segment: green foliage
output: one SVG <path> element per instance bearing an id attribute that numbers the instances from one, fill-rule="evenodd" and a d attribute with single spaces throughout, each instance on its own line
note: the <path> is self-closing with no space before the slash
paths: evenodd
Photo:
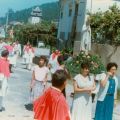
<path id="1" fill-rule="evenodd" d="M 46 21 L 58 20 L 59 16 L 59 6 L 58 2 L 52 2 L 54 3 L 49 3 L 38 6 L 42 9 L 42 19 Z M 19 11 L 14 12 L 11 8 L 9 11 L 9 22 L 13 21 L 17 21 L 27 23 L 28 21 L 28 19 L 30 16 L 32 9 L 36 7 L 34 5 L 34 7 L 26 9 Z M 6 19 L 5 17 L 1 17 L 0 20 L 0 24 L 5 24 L 6 20 Z"/>
<path id="2" fill-rule="evenodd" d="M 113 5 L 113 6 L 109 8 L 110 9 L 105 12 L 98 12 L 94 14 L 91 14 L 91 19 L 90 17 L 91 22 L 92 36 L 92 42 L 96 43 L 100 43 L 104 44 L 107 43 L 113 45 L 120 45 L 120 11 L 119 7 L 116 6 L 118 5 Z"/>
<path id="3" fill-rule="evenodd" d="M 119 88 L 117 94 L 118 100 L 120 100 L 120 90 Z"/>
<path id="4" fill-rule="evenodd" d="M 61 54 L 66 54 L 66 53 L 70 55 L 71 53 L 72 55 L 73 49 L 74 48 L 65 48 L 61 50 Z"/>
<path id="5" fill-rule="evenodd" d="M 66 64 L 67 68 L 72 75 L 74 75 L 80 73 L 81 67 L 80 69 L 81 63 L 85 62 L 89 63 L 90 67 L 90 73 L 94 74 L 98 74 L 104 71 L 105 71 L 105 69 L 104 65 L 103 65 L 101 60 L 99 56 L 95 55 L 88 54 L 87 55 L 85 51 L 81 51 L 79 55 L 74 57 L 73 60 L 66 62 Z"/>
<path id="6" fill-rule="evenodd" d="M 53 24 L 51 24 L 48 22 L 45 21 L 40 24 L 32 24 L 18 25 L 14 27 L 14 33 L 15 39 L 17 39 L 23 44 L 25 44 L 29 41 L 32 45 L 36 46 L 34 45 L 37 45 L 37 42 L 40 41 L 42 41 L 46 44 L 44 45 L 48 45 L 55 46 L 56 44 L 56 36 L 52 35 L 57 31 L 53 31 L 51 30 L 53 26 Z"/>

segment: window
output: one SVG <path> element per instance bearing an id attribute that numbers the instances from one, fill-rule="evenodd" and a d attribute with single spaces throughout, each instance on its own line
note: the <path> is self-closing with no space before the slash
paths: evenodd
<path id="1" fill-rule="evenodd" d="M 75 14 L 77 17 L 78 13 L 79 4 L 76 4 L 75 7 Z"/>
<path id="2" fill-rule="evenodd" d="M 73 15 L 72 14 L 72 9 L 69 9 L 69 16 Z"/>
<path id="3" fill-rule="evenodd" d="M 61 15 L 61 20 L 63 17 L 63 13 L 62 11 L 60 17 Z"/>

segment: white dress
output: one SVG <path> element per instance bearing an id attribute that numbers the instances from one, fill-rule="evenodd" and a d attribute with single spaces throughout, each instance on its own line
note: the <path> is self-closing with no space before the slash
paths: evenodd
<path id="1" fill-rule="evenodd" d="M 73 101 L 72 112 L 72 120 L 92 120 L 92 98 L 88 93 L 84 92 L 78 92 L 80 93 L 75 93 Z M 90 87 L 93 86 L 94 82 L 93 76 L 86 77 L 86 78 L 81 75 L 82 74 L 77 74 L 79 75 L 75 76 L 74 80 L 77 82 L 78 87 L 82 88 L 86 87 Z"/>
<path id="2" fill-rule="evenodd" d="M 34 53 L 31 48 L 30 50 L 29 48 L 29 63 L 33 63 Z"/>
<path id="3" fill-rule="evenodd" d="M 50 70 L 52 74 L 55 73 L 56 70 L 58 69 L 59 65 L 57 60 L 58 56 L 57 56 L 53 59 L 52 60 L 52 55 L 51 55 L 49 60 L 49 64 L 51 64 L 51 66 L 52 66 Z"/>
<path id="4" fill-rule="evenodd" d="M 29 63 L 29 54 L 25 49 L 23 57 L 24 59 L 24 63 L 27 64 Z"/>

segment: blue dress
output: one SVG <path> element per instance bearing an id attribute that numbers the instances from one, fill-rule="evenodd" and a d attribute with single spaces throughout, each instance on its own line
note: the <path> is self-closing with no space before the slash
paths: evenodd
<path id="1" fill-rule="evenodd" d="M 97 101 L 96 111 L 95 116 L 95 120 L 112 120 L 113 111 L 114 105 L 114 99 L 115 85 L 115 81 L 111 76 L 109 79 L 109 87 L 105 98 L 104 101 Z"/>

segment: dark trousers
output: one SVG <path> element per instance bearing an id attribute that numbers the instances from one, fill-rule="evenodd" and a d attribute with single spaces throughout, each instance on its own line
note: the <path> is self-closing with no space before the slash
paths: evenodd
<path id="1" fill-rule="evenodd" d="M 9 67 L 10 72 L 12 72 L 12 64 L 10 64 Z"/>
<path id="2" fill-rule="evenodd" d="M 96 94 L 92 93 L 92 102 L 93 104 Z"/>
<path id="3" fill-rule="evenodd" d="M 4 97 L 0 96 L 0 111 L 2 109 L 3 105 L 3 98 Z"/>
<path id="4" fill-rule="evenodd" d="M 66 96 L 65 87 L 62 92 L 66 99 Z"/>

